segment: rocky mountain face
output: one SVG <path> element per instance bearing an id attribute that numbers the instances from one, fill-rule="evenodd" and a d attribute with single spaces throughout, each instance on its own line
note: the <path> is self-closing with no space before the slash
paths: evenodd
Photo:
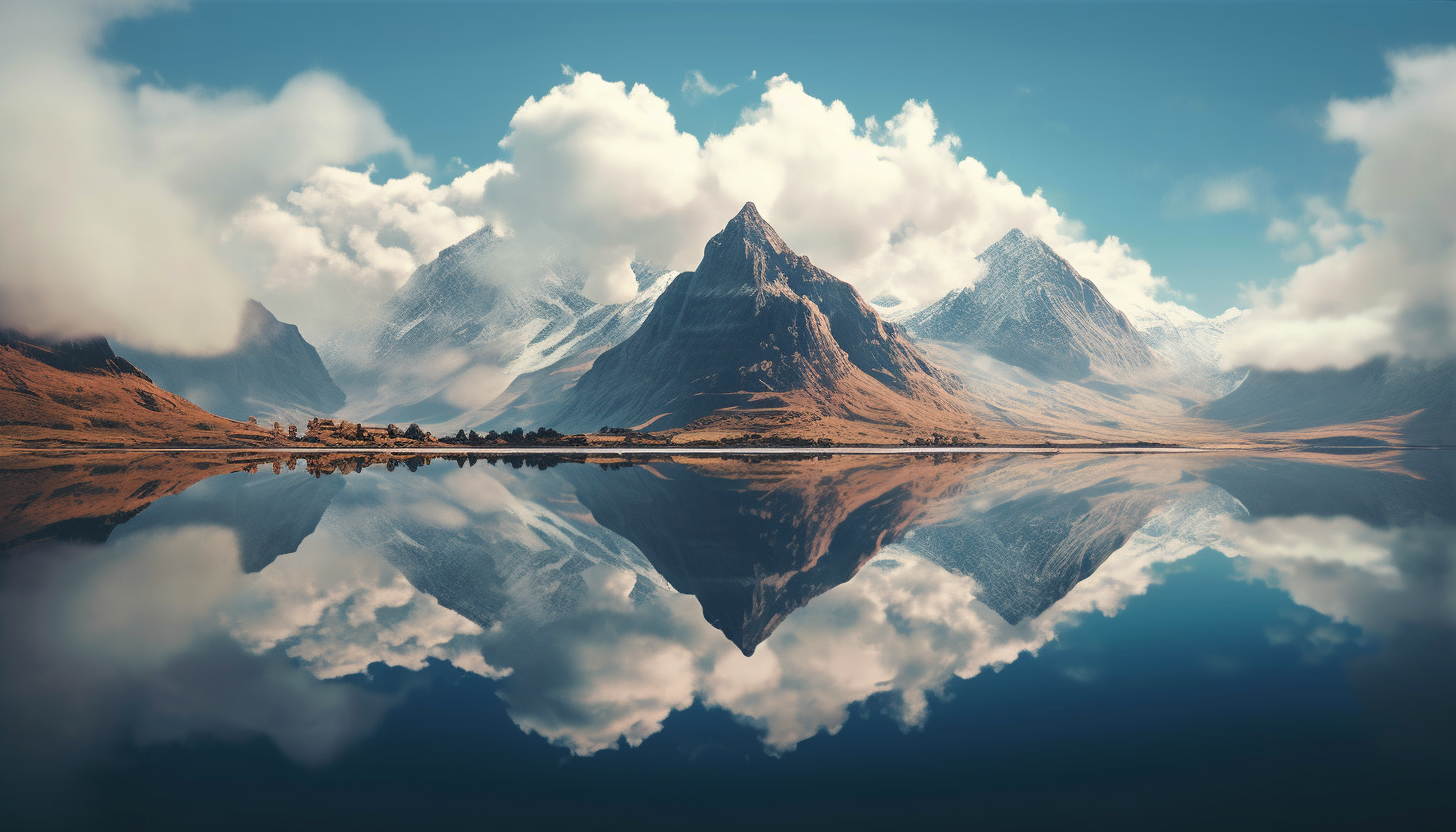
<path id="1" fill-rule="evenodd" d="M 374 422 L 416 422 L 433 429 L 472 427 L 499 415 L 520 395 L 508 387 L 515 378 L 578 356 L 589 363 L 593 354 L 626 338 L 646 316 L 655 298 L 671 277 L 666 271 L 636 263 L 640 294 L 627 304 L 605 305 L 592 302 L 571 287 L 580 282 L 557 278 L 524 287 L 499 279 L 499 237 L 488 226 L 447 249 L 419 270 L 386 302 L 377 317 L 331 339 L 323 348 L 323 360 L 348 395 L 350 418 Z"/>
<path id="2" fill-rule="evenodd" d="M 603 353 L 573 388 L 554 422 L 564 430 L 588 430 L 603 426 L 753 430 L 789 429 L 826 434 L 854 423 L 877 431 L 927 432 L 930 425 L 970 430 L 959 380 L 932 365 L 895 325 L 883 322 L 853 288 L 794 253 L 749 202 L 707 245 L 698 269 L 675 276 L 639 329 L 621 344 Z"/>
<path id="3" fill-rule="evenodd" d="M 999 361 L 1023 368 L 1045 379 L 1077 381 L 1095 373 L 1123 380 L 1156 368 L 1158 359 L 1124 314 L 1108 303 L 1099 290 L 1042 241 L 1014 229 L 976 258 L 986 266 L 986 274 L 971 288 L 957 290 L 905 320 L 907 328 L 920 338 L 966 345 Z"/>
<path id="4" fill-rule="evenodd" d="M 1404 417 L 1398 429 L 1405 441 L 1418 444 L 1448 444 L 1456 440 L 1456 360 L 1432 362 L 1378 358 L 1350 370 L 1322 370 L 1310 372 L 1251 370 L 1244 382 L 1226 396 L 1194 409 L 1195 414 L 1253 432 L 1288 431 L 1341 426 L 1365 421 Z"/>
<path id="5" fill-rule="evenodd" d="M 277 440 L 265 432 L 219 417 L 160 387 L 128 361 L 117 356 L 105 340 L 52 341 L 30 337 L 14 331 L 2 331 L 0 339 L 0 447 L 120 447 L 170 445 L 199 446 L 252 446 L 277 444 Z"/>
<path id="6" fill-rule="evenodd" d="M 260 303 L 250 300 L 246 307 L 237 346 L 225 355 L 201 358 L 152 353 L 125 345 L 119 347 L 160 386 L 180 395 L 211 412 L 241 421 L 253 415 L 262 423 L 304 424 L 311 417 L 332 414 L 344 406 L 345 396 L 331 378 L 314 347 L 304 339 L 295 325 L 282 323 Z"/>

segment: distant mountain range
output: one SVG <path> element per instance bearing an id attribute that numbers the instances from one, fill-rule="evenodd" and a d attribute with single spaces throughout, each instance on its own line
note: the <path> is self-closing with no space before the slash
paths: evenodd
<path id="1" fill-rule="evenodd" d="M 314 347 L 303 338 L 295 325 L 282 323 L 259 302 L 250 299 L 246 306 L 237 346 L 225 355 L 197 358 L 155 353 L 122 344 L 117 347 L 161 387 L 179 394 L 212 413 L 238 420 L 256 417 L 260 423 L 304 424 L 312 417 L 330 415 L 344 407 L 345 395 L 332 380 Z"/>
<path id="2" fill-rule="evenodd" d="M 1350 370 L 1320 370 L 1311 372 L 1251 370 L 1242 384 L 1222 398 L 1193 409 L 1194 413 L 1245 430 L 1257 432 L 1290 431 L 1329 428 L 1334 435 L 1344 432 L 1337 428 L 1376 420 L 1399 419 L 1398 431 L 1408 443 L 1437 444 L 1456 442 L 1456 360 L 1432 362 L 1378 358 Z"/>
<path id="3" fill-rule="evenodd" d="M 81 386 L 155 386 L 222 417 L 300 424 L 316 414 L 378 424 L 417 422 L 436 433 L 549 426 L 571 433 L 607 427 L 667 431 L 698 439 L 775 434 L 844 442 L 890 443 L 930 436 L 997 442 L 1084 440 L 1252 443 L 1330 441 L 1443 444 L 1456 437 L 1456 363 L 1377 359 L 1350 370 L 1305 373 L 1223 369 L 1218 349 L 1224 334 L 1244 314 L 1237 308 L 1211 319 L 1171 303 L 1124 314 L 1045 242 L 1014 229 L 978 256 L 982 277 L 917 310 L 885 294 L 868 303 L 850 286 L 793 251 L 750 202 L 706 246 L 698 268 L 680 274 L 637 262 L 638 294 L 626 304 L 599 305 L 579 293 L 580 277 L 565 266 L 532 283 L 512 279 L 516 257 L 489 226 L 471 235 L 420 268 L 373 316 L 336 335 L 318 350 L 257 302 L 249 302 L 238 347 L 226 355 L 198 360 L 122 347 L 120 358 L 103 341 L 59 346 L 12 332 L 4 341 L 9 362 L 39 361 L 50 372 L 88 374 Z M 199 417 L 167 431 L 139 413 L 124 418 L 63 404 L 65 393 L 43 405 L 21 391 L 10 424 L 32 424 L 29 435 L 61 433 L 76 442 L 97 424 L 134 426 L 156 441 L 186 441 L 206 422 L 215 438 L 238 426 Z M 104 441 L 125 443 L 128 428 L 119 427 Z M 123 398 L 153 413 L 141 393 Z"/>

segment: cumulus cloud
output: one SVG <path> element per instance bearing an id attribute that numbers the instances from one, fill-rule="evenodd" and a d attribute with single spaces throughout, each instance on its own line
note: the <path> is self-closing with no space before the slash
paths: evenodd
<path id="1" fill-rule="evenodd" d="M 227 249 L 239 260 L 248 263 L 258 298 L 282 319 L 299 325 L 305 336 L 318 343 L 344 323 L 365 316 L 406 281 L 415 269 L 484 225 L 481 203 L 487 183 L 511 167 L 502 162 L 465 172 L 448 184 L 432 187 L 431 179 L 420 172 L 382 183 L 374 182 L 373 168 L 363 172 L 328 166 L 317 169 L 281 201 L 258 195 L 234 216 L 227 231 Z"/>
<path id="2" fill-rule="evenodd" d="M 322 164 L 352 163 L 373 153 L 396 151 L 408 157 L 408 145 L 391 131 L 379 109 L 338 79 L 318 71 L 299 75 L 270 100 L 249 93 L 170 90 L 133 81 L 127 69 L 101 61 L 93 54 L 105 25 L 118 16 L 148 12 L 154 4 L 35 3 L 0 4 L 0 182 L 0 323 L 43 335 L 70 337 L 103 334 L 158 351 L 208 353 L 231 347 L 250 288 L 246 276 L 217 248 L 225 221 L 254 194 L 285 190 Z"/>
<path id="3" fill-rule="evenodd" d="M 682 91 L 691 103 L 710 97 L 717 97 L 737 88 L 736 84 L 731 83 L 721 86 L 714 85 L 708 81 L 701 71 L 693 70 L 688 73 L 682 85 Z"/>
<path id="4" fill-rule="evenodd" d="M 1439 51 L 1395 54 L 1388 59 L 1393 78 L 1388 94 L 1365 100 L 1335 100 L 1329 105 L 1326 132 L 1328 140 L 1353 142 L 1361 155 L 1345 201 L 1351 218 L 1321 200 L 1306 203 L 1304 239 L 1290 220 L 1270 227 L 1269 236 L 1294 243 L 1289 252 L 1296 257 L 1324 252 L 1318 259 L 1299 267 L 1285 285 L 1254 296 L 1258 303 L 1230 332 L 1225 343 L 1225 362 L 1230 366 L 1256 366 L 1273 369 L 1351 368 L 1379 355 L 1442 358 L 1456 353 L 1456 47 Z"/>
<path id="5" fill-rule="evenodd" d="M 667 102 L 645 86 L 611 82 L 592 72 L 572 72 L 569 80 L 520 106 L 500 144 L 510 158 L 492 166 L 478 205 L 440 199 L 460 217 L 477 216 L 510 231 L 517 251 L 542 253 L 584 275 L 584 292 L 594 300 L 619 303 L 637 290 L 629 265 L 638 258 L 680 270 L 696 266 L 704 245 L 745 202 L 753 201 L 793 247 L 871 297 L 887 291 L 915 304 L 929 302 L 978 278 L 975 256 L 1014 227 L 1041 236 L 1130 315 L 1168 306 L 1158 299 L 1168 284 L 1116 237 L 1086 240 L 1081 226 L 1005 176 L 962 154 L 959 138 L 942 132 L 929 103 L 910 101 L 889 120 L 856 119 L 842 102 L 822 102 L 784 75 L 768 80 L 756 106 L 745 110 L 734 130 L 702 140 L 679 130 Z M 540 279 L 548 267 L 538 259 L 493 279 L 528 282 Z M 322 233 L 324 218 L 303 217 L 296 206 L 279 205 Z M 336 247 L 359 267 L 365 261 Z M 406 267 L 401 256 L 394 279 Z"/>

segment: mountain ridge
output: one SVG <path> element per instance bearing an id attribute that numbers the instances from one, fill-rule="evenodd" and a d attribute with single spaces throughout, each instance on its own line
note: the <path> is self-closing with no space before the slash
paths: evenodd
<path id="1" fill-rule="evenodd" d="M 958 397 L 964 388 L 958 378 L 930 363 L 896 325 L 883 321 L 852 287 L 792 251 L 750 201 L 706 245 L 698 268 L 678 274 L 658 298 L 637 332 L 602 354 L 580 379 L 555 417 L 562 430 L 590 430 L 602 424 L 670 430 L 797 431 L 816 436 L 847 438 L 928 435 L 932 429 L 972 433 L 971 414 Z"/>

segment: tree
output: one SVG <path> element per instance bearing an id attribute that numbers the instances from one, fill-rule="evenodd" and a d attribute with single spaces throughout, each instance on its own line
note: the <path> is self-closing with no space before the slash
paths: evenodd
<path id="1" fill-rule="evenodd" d="M 288 438 L 291 440 L 296 440 L 297 436 L 298 428 L 296 424 L 289 424 L 287 432 Z"/>
<path id="2" fill-rule="evenodd" d="M 386 428 L 387 435 L 392 439 L 400 436 L 401 432 L 397 425 L 390 423 Z"/>
<path id="3" fill-rule="evenodd" d="M 427 436 L 417 423 L 411 423 L 403 434 L 404 438 L 414 441 L 424 441 Z"/>
<path id="4" fill-rule="evenodd" d="M 477 445 L 481 444 L 482 438 L 477 432 L 477 431 L 473 429 L 469 431 L 467 439 L 468 443 L 472 445 Z"/>
<path id="5" fill-rule="evenodd" d="M 460 429 L 455 436 L 453 441 L 460 444 L 464 444 L 468 441 L 466 433 L 464 429 Z"/>

